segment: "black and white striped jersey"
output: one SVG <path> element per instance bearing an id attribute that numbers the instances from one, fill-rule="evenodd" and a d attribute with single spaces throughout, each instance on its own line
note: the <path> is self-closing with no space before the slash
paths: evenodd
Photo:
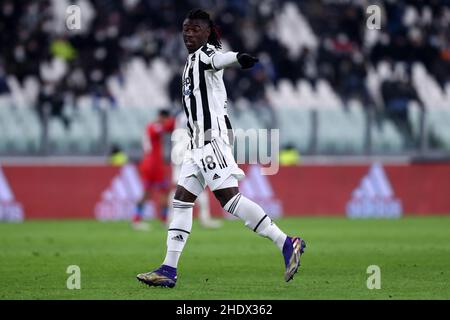
<path id="1" fill-rule="evenodd" d="M 227 53 L 223 54 L 217 51 L 214 46 L 207 44 L 200 48 L 196 52 L 189 54 L 182 76 L 182 100 L 183 108 L 187 118 L 187 127 L 190 138 L 189 149 L 200 148 L 207 144 L 216 137 L 221 137 L 228 144 L 233 144 L 232 129 L 227 113 L 227 95 L 223 79 L 223 67 L 227 65 L 217 63 L 225 59 L 222 57 L 232 56 L 232 60 L 235 60 L 236 53 Z"/>

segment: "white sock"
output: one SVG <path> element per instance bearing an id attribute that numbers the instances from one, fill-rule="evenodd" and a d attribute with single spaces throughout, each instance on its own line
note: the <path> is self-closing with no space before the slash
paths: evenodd
<path id="1" fill-rule="evenodd" d="M 209 202 L 208 195 L 206 192 L 202 192 L 197 198 L 197 202 L 199 206 L 199 217 L 200 221 L 206 221 L 210 219 L 211 218 L 210 213 Z"/>
<path id="2" fill-rule="evenodd" d="M 238 193 L 238 194 L 231 199 L 229 201 L 224 207 L 226 211 L 238 217 L 245 222 L 245 225 L 262 236 L 271 239 L 281 251 L 287 236 L 285 233 L 280 230 L 265 213 L 263 209 L 259 205 Z"/>
<path id="3" fill-rule="evenodd" d="M 173 217 L 173 205 L 171 205 L 173 202 L 176 189 L 172 189 L 169 193 L 168 198 L 168 217 L 167 215 L 166 223 L 167 227 L 169 227 Z"/>
<path id="4" fill-rule="evenodd" d="M 192 223 L 193 209 L 194 203 L 185 202 L 174 200 L 173 203 L 173 214 L 172 219 L 169 226 L 167 240 L 167 250 L 165 259 L 163 263 L 164 264 L 172 267 L 177 268 L 178 261 L 186 243 L 192 228 Z"/>

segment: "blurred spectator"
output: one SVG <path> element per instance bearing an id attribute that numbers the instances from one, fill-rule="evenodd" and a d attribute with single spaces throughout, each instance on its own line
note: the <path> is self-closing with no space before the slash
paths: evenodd
<path id="1" fill-rule="evenodd" d="M 262 64 L 257 64 L 252 70 L 250 79 L 247 79 L 245 89 L 242 94 L 248 99 L 250 103 L 249 105 L 255 114 L 255 116 L 261 119 L 265 125 L 265 127 L 270 129 L 274 128 L 278 128 L 278 123 L 276 114 L 266 95 L 265 86 L 269 81 L 268 75 L 265 70 L 261 65 Z"/>
<path id="2" fill-rule="evenodd" d="M 50 51 L 53 56 L 68 61 L 74 60 L 77 54 L 77 52 L 76 51 L 70 43 L 63 37 L 59 37 L 53 41 L 52 42 L 50 46 Z"/>
<path id="3" fill-rule="evenodd" d="M 408 111 L 408 106 L 411 101 L 417 101 L 422 105 L 420 100 L 410 82 L 406 77 L 400 77 L 396 79 L 389 79 L 383 82 L 381 91 L 385 105 L 385 112 L 387 117 L 391 119 L 402 134 L 405 142 L 405 146 L 411 146 L 412 142 L 414 141 L 411 123 L 409 122 Z"/>
<path id="4" fill-rule="evenodd" d="M 297 149 L 292 145 L 287 145 L 281 150 L 280 151 L 279 158 L 279 162 L 281 166 L 290 166 L 299 164 L 300 160 L 300 155 Z"/>
<path id="5" fill-rule="evenodd" d="M 114 144 L 115 145 L 112 145 L 109 157 L 109 163 L 114 166 L 121 166 L 125 165 L 128 161 L 128 157 L 127 155 L 118 145 Z"/>
<path id="6" fill-rule="evenodd" d="M 51 117 L 56 117 L 60 119 L 67 131 L 70 127 L 70 120 L 68 116 L 64 113 L 64 98 L 61 86 L 61 84 L 54 83 L 50 82 L 43 82 L 38 96 L 36 107 L 37 112 L 40 120 L 43 125 L 45 121 L 49 121 Z"/>
<path id="7" fill-rule="evenodd" d="M 345 106 L 347 106 L 350 99 L 354 98 L 362 102 L 362 105 L 366 107 L 373 107 L 374 105 L 372 98 L 370 96 L 366 86 L 365 81 L 367 74 L 362 54 L 360 52 L 353 54 L 351 58 L 342 60 L 339 65 L 339 78 L 343 80 L 339 81 L 338 92 L 341 96 Z"/>
<path id="8" fill-rule="evenodd" d="M 181 85 L 182 74 L 179 72 L 174 73 L 174 74 L 169 82 L 168 87 L 169 98 L 173 106 L 180 106 L 181 104 L 181 100 L 180 96 L 182 91 L 182 83 Z"/>
<path id="9" fill-rule="evenodd" d="M 299 67 L 299 71 L 298 75 L 303 78 L 309 81 L 314 88 L 318 78 L 317 59 L 313 51 L 307 47 L 304 47 L 298 61 Z"/>

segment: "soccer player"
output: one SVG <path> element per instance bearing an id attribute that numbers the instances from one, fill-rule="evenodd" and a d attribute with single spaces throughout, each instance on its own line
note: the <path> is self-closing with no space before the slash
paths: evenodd
<path id="1" fill-rule="evenodd" d="M 162 221 L 166 221 L 168 209 L 167 206 L 167 201 L 169 189 L 169 183 L 165 171 L 163 147 L 163 134 L 172 132 L 174 128 L 174 119 L 167 110 L 160 110 L 156 121 L 147 126 L 143 142 L 144 156 L 139 166 L 139 169 L 144 186 L 144 192 L 142 197 L 136 205 L 134 214 L 132 220 L 132 225 L 134 229 L 141 230 L 148 230 L 149 225 L 143 222 L 144 205 L 151 192 L 156 190 L 160 191 L 160 207 L 161 211 L 159 217 Z"/>
<path id="2" fill-rule="evenodd" d="M 245 69 L 252 68 L 258 59 L 246 53 L 228 52 L 220 54 L 221 43 L 216 27 L 207 12 L 198 9 L 190 12 L 183 23 L 182 35 L 189 54 L 182 74 L 182 104 L 188 121 L 187 125 L 190 137 L 189 149 L 186 151 L 179 177 L 178 184 L 173 202 L 173 218 L 168 229 L 166 257 L 161 266 L 155 270 L 137 275 L 138 280 L 150 286 L 174 287 L 177 280 L 177 265 L 182 251 L 190 234 L 192 225 L 192 209 L 197 196 L 208 186 L 225 210 L 244 221 L 245 225 L 256 233 L 273 241 L 283 254 L 285 266 L 284 281 L 290 281 L 298 270 L 301 255 L 306 247 L 305 242 L 299 237 L 290 237 L 277 227 L 260 206 L 239 193 L 238 180 L 244 178 L 244 172 L 239 168 L 234 159 L 231 145 L 234 139 L 227 133 L 232 133 L 230 121 L 227 115 L 226 104 L 227 97 L 223 79 L 223 69 L 235 65 Z"/>

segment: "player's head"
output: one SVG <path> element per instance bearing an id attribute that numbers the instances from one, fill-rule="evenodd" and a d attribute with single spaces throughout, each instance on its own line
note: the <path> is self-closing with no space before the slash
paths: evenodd
<path id="1" fill-rule="evenodd" d="M 169 110 L 165 109 L 160 109 L 158 112 L 158 120 L 159 122 L 163 122 L 164 121 L 170 117 L 170 113 Z"/>
<path id="2" fill-rule="evenodd" d="M 182 32 L 185 45 L 189 53 L 194 52 L 207 43 L 212 45 L 219 49 L 221 48 L 221 44 L 220 37 L 218 30 L 216 26 L 206 11 L 199 9 L 194 9 L 188 13 L 183 23 L 183 30 Z"/>

